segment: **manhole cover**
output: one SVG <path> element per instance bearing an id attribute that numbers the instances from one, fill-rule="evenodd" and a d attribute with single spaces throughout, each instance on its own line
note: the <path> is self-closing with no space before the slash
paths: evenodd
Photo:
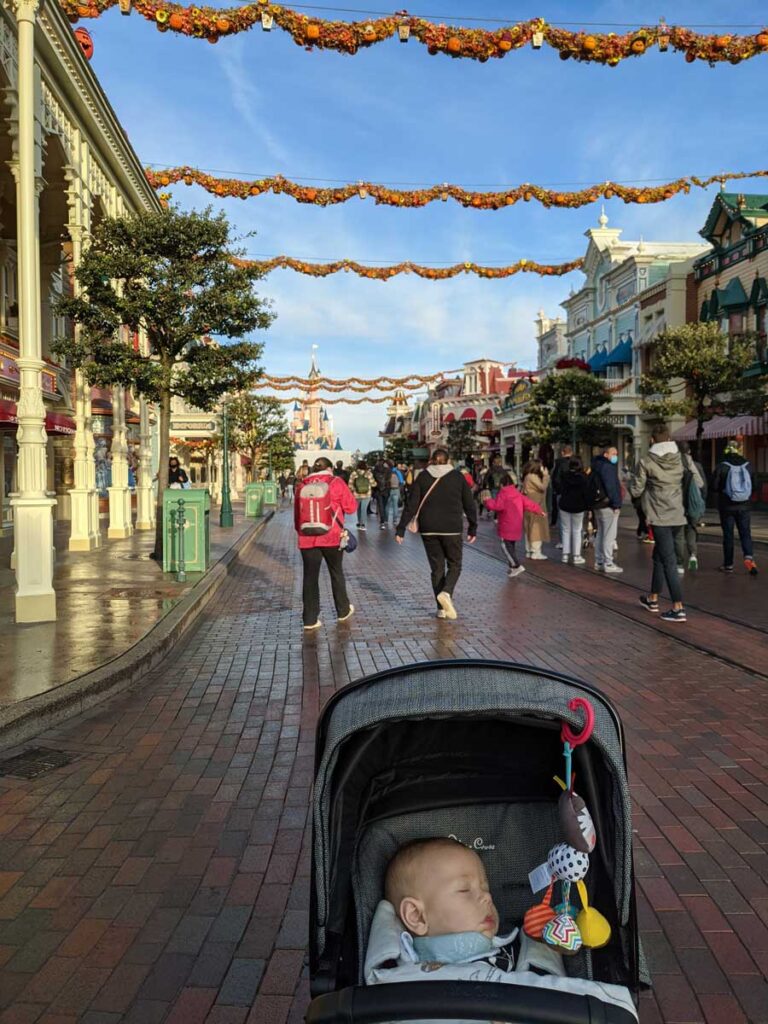
<path id="1" fill-rule="evenodd" d="M 57 768 L 63 767 L 71 763 L 77 755 L 70 752 L 41 748 L 32 748 L 4 761 L 0 761 L 0 776 L 10 776 L 30 780 Z"/>

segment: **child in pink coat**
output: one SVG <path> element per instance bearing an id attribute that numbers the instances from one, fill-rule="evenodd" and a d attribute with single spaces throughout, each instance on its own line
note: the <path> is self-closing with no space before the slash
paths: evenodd
<path id="1" fill-rule="evenodd" d="M 516 544 L 523 536 L 525 511 L 538 516 L 546 515 L 538 504 L 522 494 L 514 485 L 509 474 L 505 474 L 500 481 L 500 489 L 497 497 L 488 499 L 484 503 L 486 508 L 497 513 L 497 531 L 510 568 L 508 575 L 513 578 L 526 570 L 516 555 Z"/>

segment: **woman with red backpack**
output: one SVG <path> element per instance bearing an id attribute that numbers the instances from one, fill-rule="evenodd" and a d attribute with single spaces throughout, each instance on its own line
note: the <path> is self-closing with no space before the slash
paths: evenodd
<path id="1" fill-rule="evenodd" d="M 296 485 L 294 519 L 303 565 L 303 622 L 305 631 L 313 631 L 322 625 L 319 615 L 320 608 L 319 577 L 323 561 L 328 566 L 334 601 L 339 623 L 346 621 L 354 614 L 354 607 L 348 599 L 343 569 L 344 542 L 346 538 L 343 516 L 357 512 L 357 502 L 343 478 L 334 476 L 332 461 L 321 456 L 315 462 L 309 474 Z"/>

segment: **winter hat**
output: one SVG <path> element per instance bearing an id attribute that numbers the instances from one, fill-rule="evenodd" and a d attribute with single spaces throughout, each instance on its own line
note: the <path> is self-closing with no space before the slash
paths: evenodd
<path id="1" fill-rule="evenodd" d="M 742 447 L 740 441 L 736 439 L 729 439 L 724 450 L 726 455 L 742 455 Z"/>

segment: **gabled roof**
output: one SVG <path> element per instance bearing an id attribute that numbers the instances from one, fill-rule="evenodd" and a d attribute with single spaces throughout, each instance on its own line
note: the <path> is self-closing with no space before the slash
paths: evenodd
<path id="1" fill-rule="evenodd" d="M 748 297 L 742 284 L 738 277 L 734 277 L 727 285 L 724 289 L 715 289 L 710 304 L 710 315 L 718 309 L 725 309 L 742 307 L 747 305 L 749 301 Z"/>
<path id="2" fill-rule="evenodd" d="M 706 221 L 699 233 L 706 239 L 714 244 L 713 235 L 720 217 L 724 212 L 730 220 L 741 220 L 748 231 L 755 230 L 754 220 L 759 218 L 763 219 L 768 218 L 768 194 L 751 194 L 720 192 L 715 198 Z M 739 202 L 740 195 L 746 203 L 740 207 Z"/>
<path id="3" fill-rule="evenodd" d="M 632 365 L 632 341 L 631 336 L 627 338 L 619 342 L 607 356 L 604 363 L 605 366 L 618 365 L 626 364 Z"/>
<path id="4" fill-rule="evenodd" d="M 342 447 L 341 443 L 340 438 L 337 438 L 335 446 L 335 450 L 339 451 L 343 450 Z"/>
<path id="5" fill-rule="evenodd" d="M 768 304 L 768 281 L 762 277 L 755 277 L 750 294 L 750 304 L 753 306 Z"/>

